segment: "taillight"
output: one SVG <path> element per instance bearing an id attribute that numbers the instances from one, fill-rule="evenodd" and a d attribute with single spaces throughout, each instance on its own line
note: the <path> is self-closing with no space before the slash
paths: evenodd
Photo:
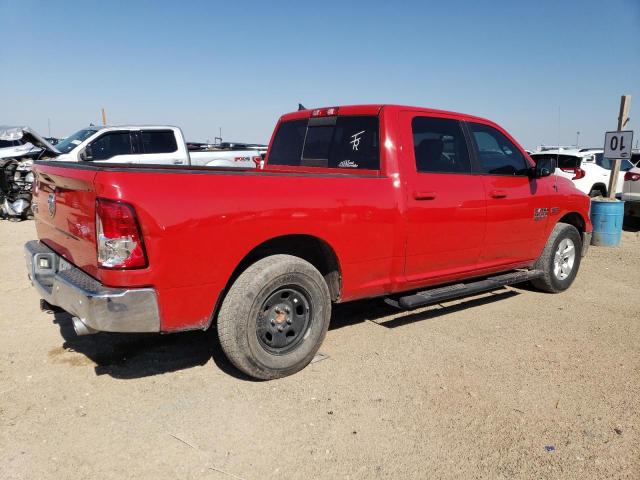
<path id="1" fill-rule="evenodd" d="M 629 171 L 628 170 L 625 174 L 624 179 L 626 181 L 636 181 L 640 180 L 640 173 L 633 172 Z"/>
<path id="2" fill-rule="evenodd" d="M 317 117 L 334 116 L 338 114 L 339 108 L 340 107 L 329 107 L 331 108 L 326 108 L 316 109 L 311 112 L 311 116 L 313 117 Z"/>
<path id="3" fill-rule="evenodd" d="M 147 260 L 142 237 L 133 207 L 123 202 L 103 199 L 96 199 L 96 224 L 98 263 L 101 268 L 122 269 L 142 268 L 147 266 Z"/>
<path id="4" fill-rule="evenodd" d="M 585 177 L 586 173 L 583 169 L 579 168 L 575 168 L 577 169 L 574 169 L 575 176 L 571 179 L 574 180 L 580 179 L 584 177 Z"/>

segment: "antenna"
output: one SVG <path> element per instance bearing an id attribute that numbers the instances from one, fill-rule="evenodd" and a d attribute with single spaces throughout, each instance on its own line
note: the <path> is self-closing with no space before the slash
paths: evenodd
<path id="1" fill-rule="evenodd" d="M 560 109 L 560 105 L 558 105 L 558 132 L 557 130 L 558 135 L 557 140 L 558 140 L 557 145 L 556 164 L 554 168 L 554 191 L 558 192 L 557 181 L 557 170 L 559 165 L 560 143 L 560 136 L 561 136 L 560 132 L 561 118 Z"/>

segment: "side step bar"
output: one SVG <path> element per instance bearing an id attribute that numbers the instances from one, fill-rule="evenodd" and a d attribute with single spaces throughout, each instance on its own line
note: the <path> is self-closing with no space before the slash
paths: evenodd
<path id="1" fill-rule="evenodd" d="M 412 309 L 453 299 L 472 295 L 501 288 L 507 285 L 515 284 L 532 280 L 543 276 L 542 270 L 520 270 L 513 272 L 466 283 L 460 283 L 418 292 L 413 294 L 396 298 L 386 298 L 385 302 L 390 305 L 400 309 Z"/>

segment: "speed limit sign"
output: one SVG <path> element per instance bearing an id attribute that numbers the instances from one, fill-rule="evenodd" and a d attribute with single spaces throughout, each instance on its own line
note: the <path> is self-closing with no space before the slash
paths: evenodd
<path id="1" fill-rule="evenodd" d="M 606 132 L 605 136 L 604 157 L 611 159 L 629 159 L 631 155 L 633 136 L 633 131 L 613 131 L 611 132 Z"/>

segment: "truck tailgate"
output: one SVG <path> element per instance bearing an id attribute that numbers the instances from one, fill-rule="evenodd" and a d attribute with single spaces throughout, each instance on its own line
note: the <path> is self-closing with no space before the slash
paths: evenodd
<path id="1" fill-rule="evenodd" d="M 97 273 L 97 264 L 95 218 L 95 206 L 96 198 L 93 181 L 96 171 L 37 164 L 33 166 L 36 177 L 34 189 L 34 197 L 36 224 L 39 239 L 53 250 L 73 264 L 95 277 Z"/>

